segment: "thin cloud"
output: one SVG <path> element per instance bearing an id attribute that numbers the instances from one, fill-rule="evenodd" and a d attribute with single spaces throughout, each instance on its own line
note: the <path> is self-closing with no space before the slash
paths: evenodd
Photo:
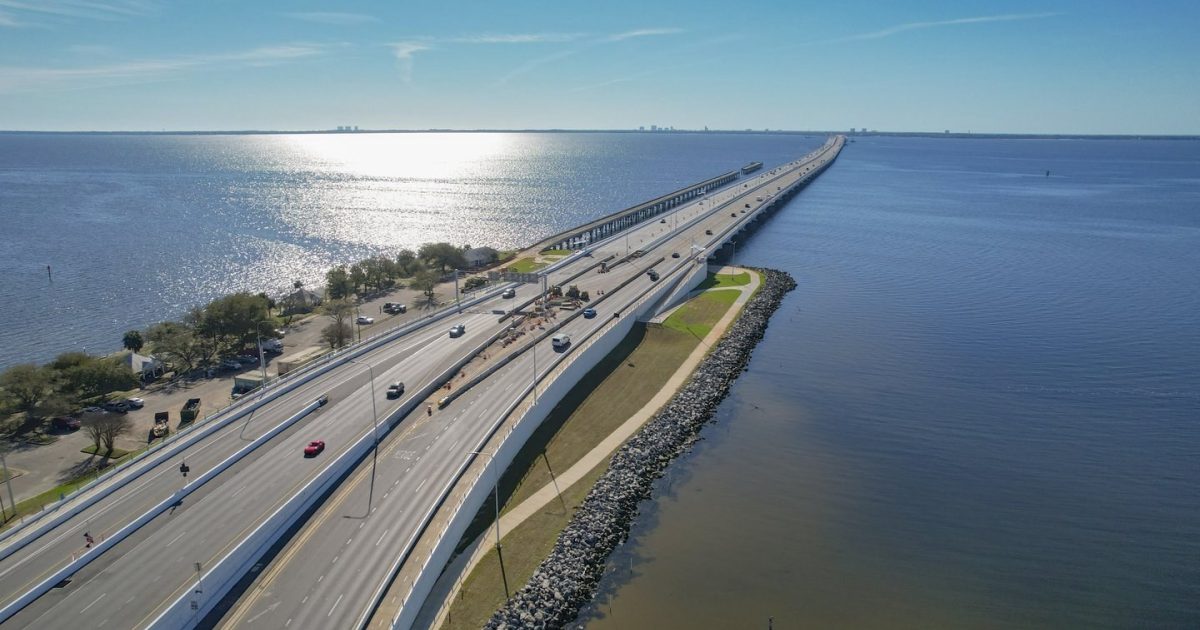
<path id="1" fill-rule="evenodd" d="M 632 30 L 607 36 L 604 41 L 614 42 L 637 38 L 654 36 L 671 35 L 683 33 L 685 31 L 680 28 L 649 28 L 645 29 Z"/>
<path id="2" fill-rule="evenodd" d="M 411 83 L 412 79 L 414 63 L 414 55 L 419 52 L 425 51 L 431 49 L 431 45 L 422 41 L 404 41 L 393 43 L 389 45 L 392 49 L 394 57 L 396 58 L 402 81 L 406 83 Z"/>
<path id="3" fill-rule="evenodd" d="M 294 12 L 284 14 L 293 19 L 321 24 L 341 26 L 351 26 L 381 22 L 378 18 L 365 14 L 342 12 Z"/>
<path id="4" fill-rule="evenodd" d="M 832 41 L 850 41 L 878 39 L 909 31 L 951 26 L 999 22 L 1040 19 L 1058 16 L 1062 13 L 1052 12 L 1039 13 L 1009 14 L 953 19 L 949 20 L 916 22 L 901 24 L 875 31 L 853 35 Z"/>
<path id="5" fill-rule="evenodd" d="M 110 0 L 106 2 L 87 0 L 39 0 L 32 2 L 21 0 L 0 0 L 0 7 L 12 11 L 61 17 L 107 20 L 116 20 L 149 14 L 157 10 L 157 3 L 146 0 Z"/>
<path id="6" fill-rule="evenodd" d="M 323 45 L 291 44 L 289 45 L 267 46 L 241 51 L 214 54 L 138 60 L 98 65 L 66 68 L 0 66 L 0 93 L 31 92 L 58 89 L 74 89 L 96 87 L 133 80 L 141 82 L 163 80 L 181 72 L 218 69 L 233 66 L 260 66 L 277 64 L 322 54 L 327 50 Z"/>
<path id="7" fill-rule="evenodd" d="M 574 55 L 581 51 L 579 49 L 573 49 L 569 50 L 565 50 L 527 61 L 498 79 L 497 83 L 502 85 L 507 83 L 513 79 L 526 74 L 537 68 L 545 65 Z"/>
<path id="8" fill-rule="evenodd" d="M 0 27 L 18 28 L 23 26 L 23 24 L 10 15 L 4 12 L 0 12 Z"/>
<path id="9" fill-rule="evenodd" d="M 577 40 L 585 36 L 580 33 L 528 33 L 524 34 L 486 34 L 449 38 L 443 41 L 450 43 L 477 44 L 517 44 L 540 43 L 563 43 Z"/>

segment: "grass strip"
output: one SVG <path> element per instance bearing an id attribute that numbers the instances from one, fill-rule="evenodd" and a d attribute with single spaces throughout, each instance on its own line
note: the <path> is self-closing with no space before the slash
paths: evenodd
<path id="1" fill-rule="evenodd" d="M 550 467 L 560 474 L 572 466 L 645 405 L 665 386 L 667 382 L 736 299 L 740 291 L 721 290 L 705 292 L 684 304 L 672 317 L 685 310 L 682 326 L 639 325 L 564 397 L 533 435 L 500 480 L 502 512 L 516 506 L 552 481 Z M 567 510 L 555 500 L 512 531 L 503 533 L 504 564 L 510 593 L 522 587 L 551 549 L 575 509 L 607 467 L 608 457 L 577 483 L 561 491 Z M 480 628 L 504 602 L 504 585 L 496 552 L 489 553 L 466 578 L 459 594 L 452 603 L 446 628 Z M 460 543 L 459 551 L 493 524 L 493 506 L 486 501 Z"/>

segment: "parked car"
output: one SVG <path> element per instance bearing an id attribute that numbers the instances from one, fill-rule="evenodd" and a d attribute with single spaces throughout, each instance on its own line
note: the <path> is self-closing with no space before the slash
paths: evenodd
<path id="1" fill-rule="evenodd" d="M 59 416 L 51 419 L 51 424 L 52 428 L 62 431 L 71 431 L 78 430 L 81 426 L 80 421 L 76 418 L 68 416 Z"/>
<path id="2" fill-rule="evenodd" d="M 144 400 L 139 397 L 131 397 L 133 398 L 128 398 L 124 401 L 130 409 L 140 409 L 144 407 Z"/>
<path id="3" fill-rule="evenodd" d="M 585 308 L 582 312 L 583 316 L 588 319 L 596 317 L 596 312 L 594 308 L 590 308 Z"/>
<path id="4" fill-rule="evenodd" d="M 360 325 L 369 325 L 374 323 L 374 318 L 367 316 L 363 316 L 359 315 L 356 320 L 356 323 Z"/>
<path id="5" fill-rule="evenodd" d="M 406 305 L 398 303 L 387 302 L 383 306 L 383 311 L 392 314 L 400 314 L 405 313 L 407 309 Z"/>
<path id="6" fill-rule="evenodd" d="M 106 411 L 123 414 L 129 411 L 128 405 L 123 402 L 108 402 L 103 405 L 103 409 Z"/>
<path id="7" fill-rule="evenodd" d="M 552 347 L 556 349 L 563 349 L 570 345 L 571 339 L 569 335 L 564 333 L 560 333 L 552 336 Z"/>
<path id="8" fill-rule="evenodd" d="M 322 452 L 325 447 L 325 442 L 322 440 L 315 440 L 309 442 L 307 446 L 305 446 L 304 451 L 305 457 L 314 457 Z"/>
<path id="9" fill-rule="evenodd" d="M 87 406 L 80 411 L 83 413 L 93 413 L 91 414 L 100 413 L 105 413 L 106 410 L 104 408 L 97 406 Z"/>
<path id="10" fill-rule="evenodd" d="M 234 358 L 228 358 L 221 361 L 219 367 L 224 370 L 237 370 L 241 369 L 242 365 L 238 359 Z"/>
<path id="11" fill-rule="evenodd" d="M 394 382 L 387 388 L 387 398 L 392 399 L 399 398 L 405 392 L 405 385 L 401 382 Z"/>
<path id="12" fill-rule="evenodd" d="M 258 356 L 240 355 L 237 359 L 240 364 L 245 365 L 250 365 L 257 364 L 259 361 Z"/>
<path id="13" fill-rule="evenodd" d="M 461 323 L 453 326 L 449 329 L 449 337 L 454 338 L 461 336 L 465 333 L 465 325 Z"/>

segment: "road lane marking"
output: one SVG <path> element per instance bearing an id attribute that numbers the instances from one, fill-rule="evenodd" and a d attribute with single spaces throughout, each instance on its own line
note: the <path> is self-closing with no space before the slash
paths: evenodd
<path id="1" fill-rule="evenodd" d="M 182 532 L 170 541 L 165 544 L 166 547 L 168 547 L 179 540 L 186 535 L 186 532 Z"/>
<path id="2" fill-rule="evenodd" d="M 83 613 L 97 603 L 106 596 L 106 592 L 97 597 L 94 601 L 83 608 L 80 612 L 81 615 Z"/>
<path id="3" fill-rule="evenodd" d="M 337 607 L 344 596 L 342 593 L 337 599 L 327 615 L 327 618 L 331 616 Z"/>
<path id="4" fill-rule="evenodd" d="M 376 547 L 380 545 L 390 530 L 386 529 L 385 530 L 375 545 Z"/>
<path id="5" fill-rule="evenodd" d="M 428 480 L 428 478 L 424 479 L 423 479 L 414 491 L 415 492 L 419 492 L 421 488 Z"/>

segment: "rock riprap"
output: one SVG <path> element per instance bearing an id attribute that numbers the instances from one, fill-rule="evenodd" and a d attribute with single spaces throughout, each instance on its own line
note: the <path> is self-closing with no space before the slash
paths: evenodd
<path id="1" fill-rule="evenodd" d="M 581 609 L 591 601 L 611 552 L 626 539 L 640 502 L 650 496 L 653 484 L 674 458 L 688 449 L 705 423 L 709 422 L 737 376 L 744 370 L 754 348 L 764 334 L 771 316 L 787 293 L 797 285 L 787 273 L 773 270 L 760 270 L 764 279 L 759 291 L 746 305 L 741 314 L 672 400 L 615 454 L 606 473 L 600 477 L 557 540 L 549 556 L 538 567 L 526 585 L 495 614 L 485 627 L 496 630 L 562 628 L 575 620 Z"/>

